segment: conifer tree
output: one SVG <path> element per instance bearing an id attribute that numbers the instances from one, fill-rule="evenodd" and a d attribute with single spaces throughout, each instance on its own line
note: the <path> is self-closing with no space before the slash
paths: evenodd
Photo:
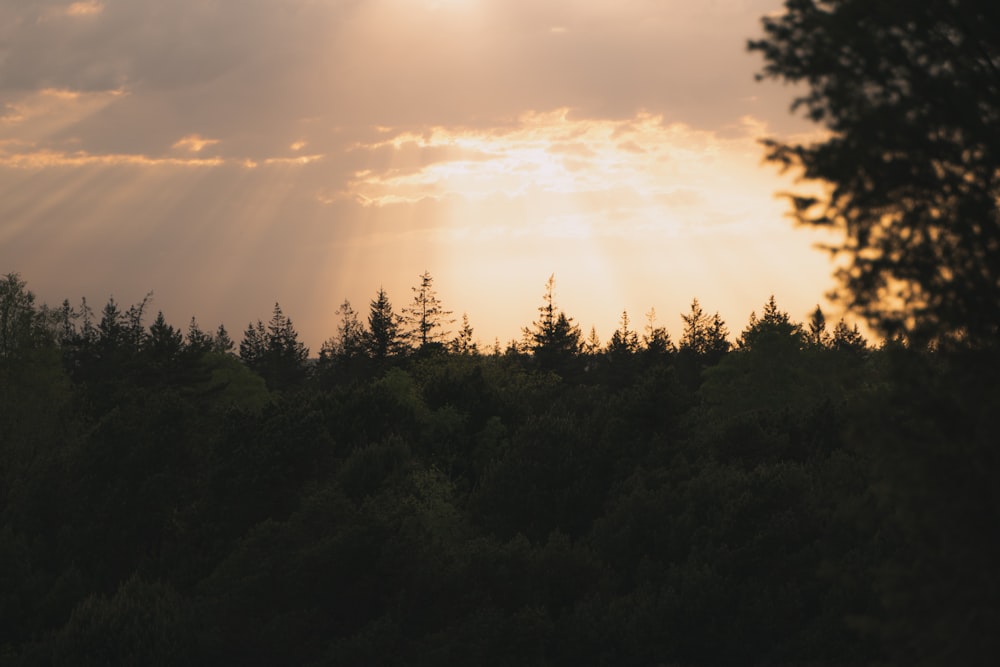
<path id="1" fill-rule="evenodd" d="M 402 343 L 399 330 L 403 319 L 394 312 L 392 305 L 385 290 L 380 287 L 376 297 L 370 303 L 368 322 L 369 326 L 367 343 L 370 355 L 374 358 L 382 360 L 400 353 L 402 349 Z"/>
<path id="2" fill-rule="evenodd" d="M 771 295 L 763 310 L 763 315 L 759 318 L 752 312 L 747 326 L 742 332 L 738 341 L 738 345 L 741 350 L 762 349 L 773 350 L 778 348 L 785 349 L 791 348 L 801 349 L 806 341 L 806 335 L 801 326 L 792 322 L 788 313 L 780 310 L 776 303 L 775 296 Z"/>
<path id="3" fill-rule="evenodd" d="M 473 355 L 478 354 L 478 349 L 477 345 L 473 339 L 473 329 L 469 322 L 468 315 L 463 312 L 462 319 L 462 326 L 456 338 L 452 343 L 452 348 L 455 353 L 465 355 Z"/>
<path id="4" fill-rule="evenodd" d="M 700 355 L 709 355 L 719 356 L 729 350 L 728 331 L 724 322 L 717 312 L 710 318 L 704 311 L 695 297 L 692 301 L 690 314 L 681 316 L 685 324 L 679 347 L 682 352 Z"/>
<path id="5" fill-rule="evenodd" d="M 868 343 L 862 335 L 856 323 L 852 328 L 848 326 L 844 319 L 841 319 L 834 328 L 832 336 L 829 344 L 835 350 L 842 352 L 860 353 L 865 352 L 868 348 Z"/>
<path id="6" fill-rule="evenodd" d="M 588 335 L 583 344 L 583 353 L 589 356 L 593 356 L 599 354 L 602 348 L 602 345 L 597 333 L 596 327 L 592 326 Z"/>
<path id="7" fill-rule="evenodd" d="M 340 306 L 337 311 L 341 318 L 335 336 L 324 342 L 320 354 L 320 359 L 345 358 L 355 358 L 367 355 L 367 344 L 368 334 L 349 301 L 345 300 Z"/>
<path id="8" fill-rule="evenodd" d="M 826 319 L 818 303 L 810 318 L 808 331 L 806 333 L 806 339 L 810 346 L 822 349 L 830 346 L 830 335 L 827 331 L 826 326 Z"/>
<path id="9" fill-rule="evenodd" d="M 427 270 L 420 277 L 420 285 L 411 288 L 414 293 L 414 298 L 409 308 L 403 309 L 404 320 L 408 326 L 407 336 L 415 344 L 418 349 L 425 349 L 432 344 L 439 344 L 447 337 L 450 332 L 443 329 L 443 325 L 453 322 L 447 318 L 452 312 L 444 310 L 433 288 L 433 279 Z"/>
<path id="10" fill-rule="evenodd" d="M 620 324 L 619 328 L 615 330 L 609 342 L 607 352 L 613 356 L 628 356 L 634 354 L 639 348 L 638 336 L 636 332 L 630 329 L 630 325 L 627 311 L 623 310 L 620 320 Z"/>
<path id="11" fill-rule="evenodd" d="M 144 344 L 144 351 L 156 364 L 168 365 L 176 361 L 183 348 L 183 333 L 166 323 L 163 313 L 159 311 L 156 318 L 150 328 Z"/>
<path id="12" fill-rule="evenodd" d="M 208 333 L 202 330 L 195 319 L 192 315 L 185 338 L 185 347 L 187 351 L 195 356 L 200 356 L 213 350 L 213 337 Z"/>
<path id="13" fill-rule="evenodd" d="M 261 364 L 266 355 L 268 347 L 267 342 L 267 334 L 263 321 L 259 320 L 255 323 L 249 323 L 245 331 L 239 346 L 239 355 L 242 361 L 252 368 Z"/>
<path id="14" fill-rule="evenodd" d="M 540 316 L 538 321 L 533 323 L 531 328 L 524 329 L 524 334 L 532 354 L 541 367 L 551 370 L 564 369 L 567 362 L 581 351 L 581 336 L 579 328 L 566 314 L 556 308 L 554 296 L 554 273 L 546 283 L 546 289 L 543 299 L 543 305 L 539 307 Z"/>
<path id="15" fill-rule="evenodd" d="M 125 346 L 127 337 L 125 331 L 124 316 L 114 297 L 110 297 L 101 312 L 101 318 L 96 327 L 98 345 L 103 355 L 106 355 L 113 351 L 121 350 Z"/>
<path id="16" fill-rule="evenodd" d="M 307 372 L 306 361 L 308 357 L 308 350 L 299 340 L 291 319 L 284 315 L 277 301 L 272 316 L 266 327 L 259 319 L 255 326 L 252 322 L 248 327 L 240 344 L 240 356 L 247 365 L 261 376 L 271 389 L 284 389 L 295 385 L 304 380 Z"/>
<path id="17" fill-rule="evenodd" d="M 645 329 L 643 337 L 643 348 L 646 353 L 656 356 L 660 356 L 668 354 L 674 351 L 674 347 L 666 328 L 657 326 L 655 308 L 651 308 L 646 314 L 647 323 Z"/>
<path id="18" fill-rule="evenodd" d="M 25 281 L 21 280 L 18 274 L 8 273 L 0 282 L 0 360 L 17 356 L 19 352 L 27 348 L 35 347 L 43 332 L 43 328 L 34 304 L 34 295 L 27 287 Z"/>
<path id="19" fill-rule="evenodd" d="M 212 351 L 219 354 L 231 354 L 235 347 L 235 345 L 224 326 L 225 325 L 220 324 L 213 339 L 212 344 L 213 344 Z"/>

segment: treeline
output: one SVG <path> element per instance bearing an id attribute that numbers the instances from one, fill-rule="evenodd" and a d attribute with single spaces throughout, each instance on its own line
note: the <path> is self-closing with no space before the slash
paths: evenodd
<path id="1" fill-rule="evenodd" d="M 1000 422 L 997 355 L 989 350 L 914 351 L 899 341 L 874 348 L 843 322 L 829 331 L 818 309 L 809 323 L 797 324 L 770 299 L 732 342 L 724 321 L 693 303 L 676 345 L 651 316 L 642 334 L 625 316 L 607 345 L 588 337 L 556 306 L 550 280 L 536 320 L 506 349 L 478 350 L 467 320 L 455 336 L 427 273 L 399 315 L 381 290 L 364 318 L 344 303 L 340 324 L 314 363 L 279 305 L 269 321 L 249 324 L 237 346 L 222 326 L 209 334 L 192 320 L 185 332 L 148 315 L 149 300 L 124 308 L 110 301 L 97 317 L 85 306 L 39 307 L 19 276 L 7 275 L 0 289 L 0 663 L 16 665 L 90 664 L 683 665 L 987 664 L 996 654 L 1000 595 L 996 436 Z"/>

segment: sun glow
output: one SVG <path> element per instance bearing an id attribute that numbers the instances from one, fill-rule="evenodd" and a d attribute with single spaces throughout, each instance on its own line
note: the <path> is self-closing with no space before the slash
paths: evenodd
<path id="1" fill-rule="evenodd" d="M 799 235 L 795 250 L 790 244 L 784 203 L 771 194 L 790 185 L 773 171 L 762 167 L 758 137 L 767 132 L 760 122 L 748 117 L 723 132 L 702 131 L 643 111 L 621 120 L 578 118 L 568 109 L 525 113 L 514 122 L 492 129 L 445 127 L 403 130 L 381 127 L 376 140 L 351 147 L 359 167 L 339 192 L 324 194 L 324 203 L 361 206 L 371 227 L 387 231 L 364 236 L 368 252 L 394 252 L 393 265 L 435 266 L 443 282 L 460 282 L 455 302 L 476 303 L 476 290 L 504 299 L 497 289 L 534 296 L 546 276 L 554 271 L 566 287 L 567 311 L 581 312 L 581 325 L 596 323 L 605 337 L 625 305 L 634 318 L 652 306 L 669 307 L 654 297 L 658 285 L 682 286 L 679 308 L 696 293 L 708 303 L 717 302 L 725 285 L 740 285 L 737 267 L 756 261 L 759 275 L 779 270 L 773 257 L 798 253 L 809 240 Z M 748 297 L 762 302 L 768 295 L 744 294 L 730 286 L 719 308 Z M 596 304 L 617 301 L 619 305 L 595 317 Z M 386 221 L 410 217 L 413 223 L 390 225 Z M 502 328 L 503 323 L 486 320 L 487 329 Z M 473 320 L 482 322 L 490 313 L 477 312 Z"/>

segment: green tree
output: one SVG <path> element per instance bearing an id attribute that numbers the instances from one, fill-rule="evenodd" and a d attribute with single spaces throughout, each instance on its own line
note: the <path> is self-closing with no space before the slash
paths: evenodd
<path id="1" fill-rule="evenodd" d="M 420 285 L 411 288 L 414 293 L 413 301 L 409 307 L 404 309 L 404 321 L 409 328 L 407 335 L 416 345 L 418 349 L 425 350 L 431 345 L 440 346 L 442 341 L 451 333 L 443 329 L 444 325 L 453 322 L 446 317 L 452 315 L 451 311 L 445 311 L 433 287 L 433 279 L 429 272 L 425 271 L 420 277 Z"/>
<path id="2" fill-rule="evenodd" d="M 762 18 L 764 38 L 748 42 L 750 50 L 762 53 L 766 64 L 758 77 L 802 85 L 792 107 L 824 127 L 823 139 L 800 143 L 766 139 L 767 158 L 785 168 L 797 169 L 805 179 L 833 186 L 822 196 L 791 195 L 794 214 L 801 223 L 834 227 L 844 233 L 844 242 L 831 249 L 850 260 L 838 271 L 841 287 L 836 295 L 863 316 L 878 332 L 890 337 L 903 332 L 913 341 L 960 340 L 973 345 L 995 344 L 1000 330 L 1000 35 L 1000 6 L 992 0 L 929 0 L 916 4 L 843 0 L 786 0 L 784 12 Z"/>

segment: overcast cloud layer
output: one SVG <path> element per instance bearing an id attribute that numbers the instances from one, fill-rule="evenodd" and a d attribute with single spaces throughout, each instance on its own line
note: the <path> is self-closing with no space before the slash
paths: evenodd
<path id="1" fill-rule="evenodd" d="M 153 289 L 154 303 L 177 326 L 195 313 L 211 327 L 221 318 L 235 335 L 280 299 L 313 350 L 332 330 L 335 307 L 346 296 L 362 307 L 381 283 L 401 307 L 421 270 L 431 270 L 448 307 L 466 312 L 489 342 L 529 323 L 546 277 L 556 271 L 569 313 L 607 336 L 620 309 L 678 311 L 694 296 L 733 319 L 734 328 L 773 291 L 795 314 L 820 299 L 830 270 L 805 237 L 794 237 L 772 192 L 781 184 L 771 169 L 759 167 L 758 136 L 808 129 L 788 115 L 789 91 L 753 82 L 757 62 L 744 48 L 776 1 L 563 0 L 119 0 L 72 2 L 6 0 L 0 7 L 0 272 L 19 271 L 43 300 L 115 297 L 132 302 Z M 733 257 L 747 264 L 737 280 Z"/>

